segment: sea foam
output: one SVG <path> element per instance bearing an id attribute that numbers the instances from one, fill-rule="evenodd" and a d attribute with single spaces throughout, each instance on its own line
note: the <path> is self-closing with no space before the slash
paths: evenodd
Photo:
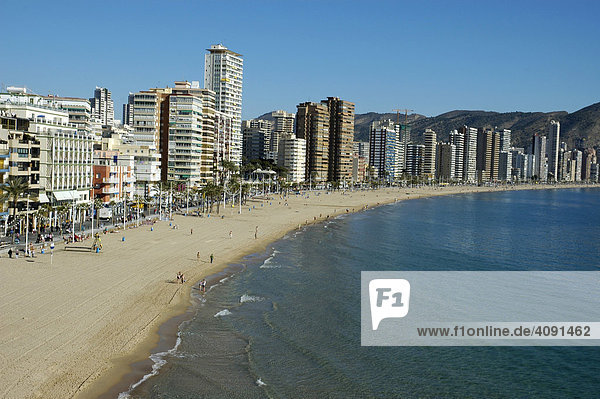
<path id="1" fill-rule="evenodd" d="M 233 314 L 227 309 L 224 309 L 215 314 L 214 317 L 219 317 L 229 315 Z"/>
<path id="2" fill-rule="evenodd" d="M 263 298 L 258 296 L 254 296 L 245 294 L 240 297 L 240 303 L 253 302 L 257 302 L 262 301 L 265 299 Z"/>

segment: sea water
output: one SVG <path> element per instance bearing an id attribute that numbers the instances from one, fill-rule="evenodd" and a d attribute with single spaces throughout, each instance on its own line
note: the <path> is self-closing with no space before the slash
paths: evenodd
<path id="1" fill-rule="evenodd" d="M 139 398 L 266 398 L 535 397 L 597 397 L 600 390 L 600 349 L 593 347 L 360 347 L 360 272 L 364 270 L 598 270 L 600 266 L 600 189 L 572 189 L 566 190 L 540 190 L 469 194 L 405 201 L 338 218 L 293 232 L 269 246 L 267 252 L 246 257 L 242 271 L 212 287 L 198 303 L 193 319 L 180 326 L 177 348 L 155 357 L 156 373 L 124 396 Z"/>

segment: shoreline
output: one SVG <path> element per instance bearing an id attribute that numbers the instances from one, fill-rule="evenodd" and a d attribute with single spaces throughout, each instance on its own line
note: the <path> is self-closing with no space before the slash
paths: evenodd
<path id="1" fill-rule="evenodd" d="M 155 347 L 150 350 L 150 354 L 146 359 L 137 362 L 131 366 L 132 370 L 107 391 L 97 398 L 100 399 L 106 399 L 115 398 L 121 393 L 130 391 L 135 383 L 136 386 L 148 380 L 147 376 L 154 371 L 153 367 L 155 363 L 151 360 L 150 355 L 155 354 L 162 353 L 176 348 L 178 338 L 179 330 L 182 324 L 188 321 L 194 316 L 194 312 L 193 308 L 198 305 L 190 298 L 190 304 L 188 309 L 184 315 L 175 315 L 160 326 L 157 333 L 160 337 L 160 341 Z M 544 189 L 557 189 L 561 188 L 568 189 L 600 187 L 592 185 L 581 187 L 558 187 L 544 185 L 544 187 L 537 187 L 521 188 L 514 190 L 510 189 L 475 191 L 443 194 L 438 196 L 456 195 L 460 195 L 484 192 L 513 191 Z M 221 278 L 229 277 L 245 270 L 245 267 L 239 268 L 231 273 L 225 271 L 233 265 L 228 265 L 224 270 L 213 275 L 204 277 L 209 282 L 210 280 L 220 282 Z M 238 263 L 242 263 L 247 257 L 258 255 L 263 255 L 267 247 L 272 244 L 281 240 L 287 234 L 299 228 L 293 228 L 286 232 L 280 237 L 266 244 L 262 251 L 258 251 L 241 255 Z M 389 201 L 367 207 L 370 209 L 402 201 L 404 201 L 399 199 L 393 201 Z M 323 218 L 318 218 L 301 227 L 326 222 L 328 220 Z M 439 195 L 423 196 L 405 199 L 403 200 L 430 198 Z M 199 283 L 198 280 L 191 285 L 190 296 L 194 295 L 192 291 Z M 366 207 L 349 213 L 358 213 L 367 210 Z M 339 212 L 331 219 L 335 219 L 338 216 L 346 214 L 345 212 Z M 171 328 L 163 328 L 169 324 Z M 189 317 L 181 317 L 185 315 L 189 315 Z M 176 322 L 179 318 L 180 322 Z"/>
<path id="2" fill-rule="evenodd" d="M 100 255 L 57 251 L 52 267 L 47 254 L 34 259 L 7 260 L 0 273 L 0 278 L 6 294 L 0 295 L 0 305 L 6 315 L 4 328 L 0 325 L 0 356 L 7 361 L 6 372 L 0 375 L 2 397 L 40 397 L 51 398 L 74 397 L 104 397 L 132 371 L 136 364 L 152 364 L 149 357 L 160 344 L 161 326 L 175 342 L 181 321 L 167 329 L 169 321 L 190 311 L 193 287 L 203 278 L 221 273 L 230 265 L 240 264 L 247 255 L 264 252 L 265 248 L 299 226 L 317 223 L 340 214 L 352 213 L 363 209 L 409 199 L 466 193 L 511 191 L 527 189 L 555 189 L 600 188 L 596 185 L 522 185 L 515 187 L 452 186 L 441 188 L 388 188 L 341 193 L 309 192 L 309 198 L 291 195 L 285 207 L 276 194 L 272 200 L 255 199 L 243 207 L 241 215 L 237 214 L 238 208 L 220 209 L 225 219 L 176 216 L 173 223 L 182 227 L 173 230 L 166 221 L 156 223 L 153 234 L 148 226 L 103 237 L 105 249 Z M 178 269 L 184 270 L 187 279 L 195 284 L 177 285 L 173 277 Z M 206 257 L 213 251 L 218 262 L 210 264 Z M 254 225 L 260 226 L 259 239 L 254 239 Z M 235 231 L 233 239 L 226 236 L 229 230 Z M 196 259 L 197 249 L 201 249 L 201 259 Z M 124 234 L 128 241 L 118 239 Z"/>

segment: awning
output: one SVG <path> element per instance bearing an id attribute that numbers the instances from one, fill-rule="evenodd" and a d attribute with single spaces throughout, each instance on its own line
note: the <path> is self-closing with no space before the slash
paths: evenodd
<path id="1" fill-rule="evenodd" d="M 67 200 L 71 201 L 79 199 L 79 193 L 76 191 L 71 190 L 69 191 L 54 191 L 53 194 L 57 201 L 67 201 Z"/>
<path id="2" fill-rule="evenodd" d="M 42 203 L 46 203 L 50 202 L 49 199 L 45 193 L 40 193 L 39 196 L 39 202 Z"/>

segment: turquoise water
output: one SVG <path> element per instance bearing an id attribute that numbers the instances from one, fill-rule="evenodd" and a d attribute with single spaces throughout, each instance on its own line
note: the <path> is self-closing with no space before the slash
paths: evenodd
<path id="1" fill-rule="evenodd" d="M 129 394 L 136 398 L 287 398 L 522 397 L 597 397 L 600 390 L 600 349 L 592 347 L 360 347 L 360 270 L 598 270 L 600 263 L 600 189 L 577 189 L 483 193 L 406 201 L 347 216 L 293 233 L 271 245 L 266 253 L 245 258 L 244 270 L 213 287 L 198 304 L 194 318 L 180 327 L 180 343 L 176 349 L 156 357 L 158 363 L 166 362 L 157 375 L 148 379 Z"/>

